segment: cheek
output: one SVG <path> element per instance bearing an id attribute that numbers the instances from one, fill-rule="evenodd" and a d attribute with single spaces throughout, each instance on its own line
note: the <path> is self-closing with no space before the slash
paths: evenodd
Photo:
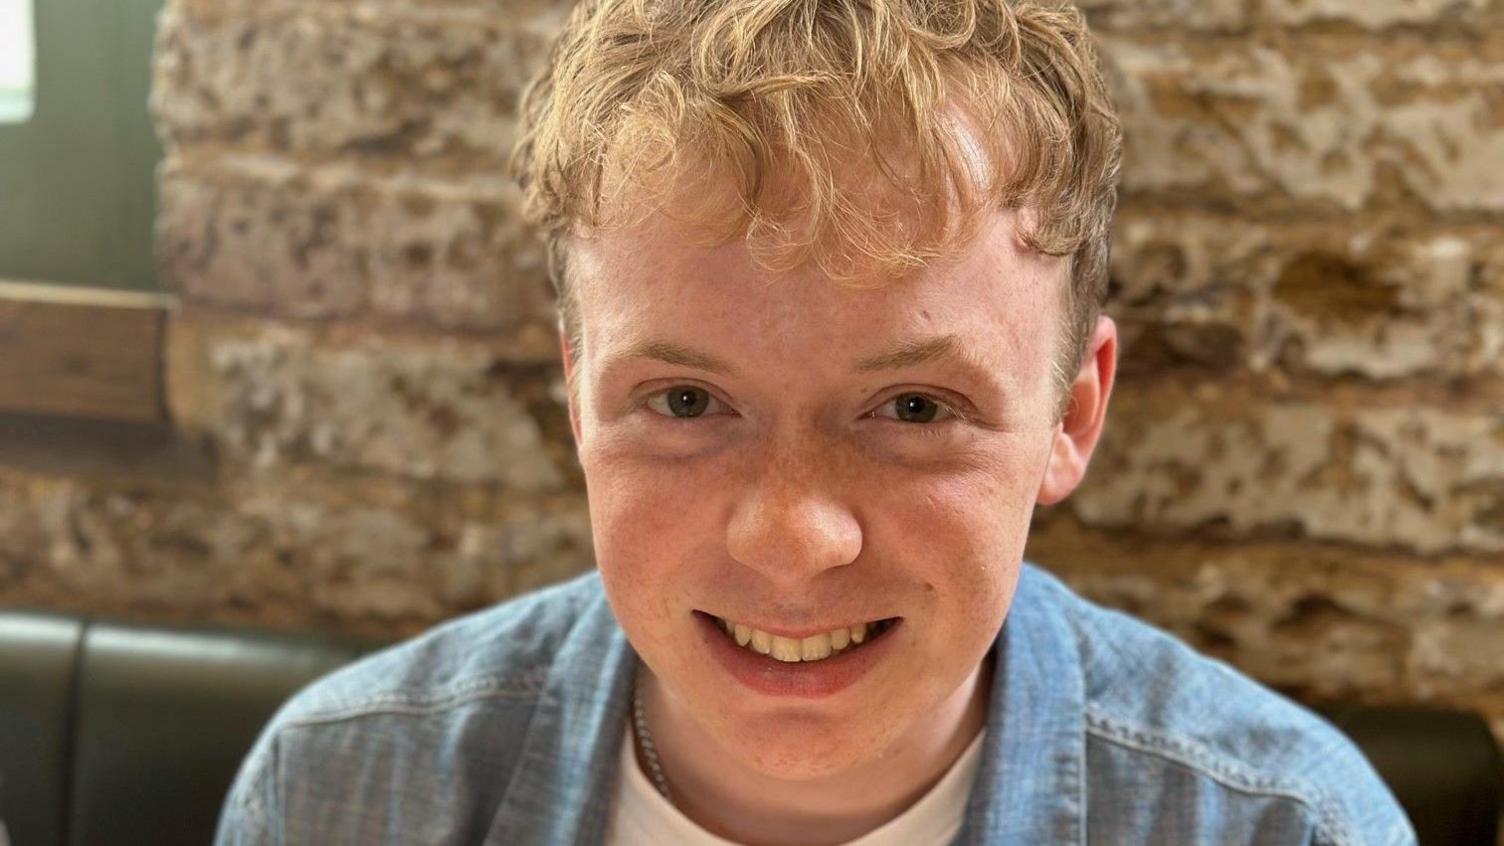
<path id="1" fill-rule="evenodd" d="M 912 577 L 923 585 L 936 610 L 936 624 L 946 630 L 989 628 L 1001 623 L 1024 549 L 1034 505 L 1034 495 L 1044 461 L 1042 448 L 1032 442 L 990 451 L 990 460 L 942 474 L 890 474 L 873 489 L 884 492 L 870 507 L 869 538 L 881 548 L 895 551 L 895 560 L 906 563 Z"/>
<path id="2" fill-rule="evenodd" d="M 657 633 L 673 623 L 671 609 L 684 607 L 677 601 L 692 583 L 678 569 L 682 561 L 717 560 L 713 549 L 716 503 L 712 479 L 686 465 L 641 460 L 600 442 L 579 452 L 585 475 L 597 564 L 612 604 L 622 625 L 639 645 L 657 638 Z"/>
<path id="3" fill-rule="evenodd" d="M 724 474 L 715 472 L 716 462 L 644 458 L 641 450 L 603 440 L 579 452 L 587 488 L 590 508 L 598 530 L 597 547 L 626 551 L 687 543 L 692 537 L 690 529 L 701 529 L 716 507 L 717 489 L 725 484 Z"/>

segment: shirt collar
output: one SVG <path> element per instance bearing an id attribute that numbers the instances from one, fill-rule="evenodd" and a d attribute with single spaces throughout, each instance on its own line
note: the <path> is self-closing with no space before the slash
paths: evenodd
<path id="1" fill-rule="evenodd" d="M 604 836 L 617 753 L 624 733 L 637 660 L 606 601 L 597 578 L 593 598 L 573 612 L 578 615 L 554 657 L 525 734 L 519 760 L 484 842 L 488 846 L 510 846 L 514 844 L 599 844 Z"/>
<path id="2" fill-rule="evenodd" d="M 958 843 L 1030 843 L 1085 844 L 1085 688 L 1078 642 L 1042 573 L 1025 563 L 1008 615 L 994 647 L 995 666 L 983 756 Z"/>

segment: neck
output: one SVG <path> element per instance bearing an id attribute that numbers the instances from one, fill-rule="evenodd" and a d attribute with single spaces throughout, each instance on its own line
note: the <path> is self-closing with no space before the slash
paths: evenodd
<path id="1" fill-rule="evenodd" d="M 991 671 L 990 655 L 949 698 L 927 713 L 887 748 L 852 768 L 814 779 L 792 781 L 771 776 L 738 760 L 700 726 L 689 709 L 666 695 L 655 678 L 642 667 L 644 713 L 677 809 L 710 833 L 746 846 L 827 846 L 855 839 L 887 823 L 919 800 L 943 777 L 985 724 Z M 648 773 L 638 749 L 639 765 Z"/>

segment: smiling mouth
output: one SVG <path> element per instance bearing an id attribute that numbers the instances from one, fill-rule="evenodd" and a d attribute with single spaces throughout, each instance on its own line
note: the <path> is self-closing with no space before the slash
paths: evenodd
<path id="1" fill-rule="evenodd" d="M 813 663 L 851 652 L 881 637 L 893 628 L 902 619 L 896 617 L 834 629 L 830 631 L 802 638 L 792 638 L 775 635 L 750 626 L 707 614 L 708 618 L 737 646 L 784 663 Z"/>

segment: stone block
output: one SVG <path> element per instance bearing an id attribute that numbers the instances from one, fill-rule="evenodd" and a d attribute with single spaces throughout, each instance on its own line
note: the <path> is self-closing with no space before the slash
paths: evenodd
<path id="1" fill-rule="evenodd" d="M 164 622 L 206 620 L 274 628 L 332 628 L 389 639 L 416 632 L 438 621 L 589 570 L 592 563 L 589 524 L 582 494 L 540 499 L 511 491 L 504 497 L 478 497 L 469 489 L 388 480 L 356 485 L 335 476 L 293 472 L 276 479 L 241 479 L 220 488 L 119 487 L 81 479 L 52 478 L 0 471 L 0 602 Z"/>
<path id="2" fill-rule="evenodd" d="M 574 6 L 575 0 L 468 0 L 322 0 L 315 6 L 302 0 L 166 0 L 172 11 L 198 22 L 216 22 L 227 19 L 281 17 L 300 12 L 341 12 L 359 15 L 462 21 L 480 19 L 493 22 L 499 20 L 555 28 L 559 20 Z"/>
<path id="3" fill-rule="evenodd" d="M 1028 554 L 1094 601 L 1134 614 L 1181 637 L 1200 650 L 1226 660 L 1264 682 L 1304 699 L 1403 703 L 1424 702 L 1479 709 L 1498 719 L 1504 711 L 1492 692 L 1504 681 L 1504 670 L 1487 645 L 1504 639 L 1504 578 L 1489 556 L 1439 556 L 1422 561 L 1401 552 L 1370 552 L 1340 545 L 1278 540 L 1225 544 L 1194 537 L 1152 538 L 1138 533 L 1092 530 L 1057 510 L 1037 519 Z"/>
<path id="4" fill-rule="evenodd" d="M 1077 5 L 1086 13 L 1093 30 L 1155 30 L 1162 29 L 1208 31 L 1233 31 L 1243 29 L 1248 25 L 1250 16 L 1247 0 L 1078 0 Z"/>
<path id="5" fill-rule="evenodd" d="M 1489 14 L 1498 10 L 1497 0 L 1366 0 L 1362 2 L 1347 0 L 1265 0 L 1261 8 L 1262 14 L 1275 23 L 1292 26 L 1316 23 L 1337 22 L 1355 25 L 1366 29 L 1377 30 L 1399 25 L 1444 25 L 1476 27 L 1485 22 Z"/>
<path id="6" fill-rule="evenodd" d="M 1236 209 L 1253 199 L 1272 199 L 1313 208 L 1357 209 L 1381 199 L 1407 208 L 1417 204 L 1441 212 L 1504 211 L 1504 121 L 1504 62 L 1495 57 L 1503 51 L 1496 35 L 1487 41 L 1465 40 L 1372 44 L 1311 36 L 1275 44 L 1252 40 L 1198 42 L 1182 39 L 1105 38 L 1127 136 L 1123 185 L 1128 192 L 1196 196 L 1201 203 L 1220 202 Z"/>
<path id="7" fill-rule="evenodd" d="M 211 616 L 225 608 L 235 590 L 253 585 L 260 602 L 274 610 L 301 590 L 299 575 L 266 567 L 262 554 L 268 535 L 264 526 L 229 507 L 213 488 L 177 490 L 104 484 L 83 479 L 40 476 L 0 470 L 0 527 L 0 602 L 160 620 L 182 620 Z"/>
<path id="8" fill-rule="evenodd" d="M 170 334 L 168 360 L 176 371 L 169 382 L 184 395 L 172 402 L 177 423 L 206 434 L 228 458 L 241 460 L 254 472 L 274 472 L 305 462 L 345 469 L 398 475 L 409 479 L 496 484 L 517 491 L 563 490 L 578 473 L 564 405 L 559 401 L 560 367 L 510 363 L 483 343 L 455 338 L 368 336 L 316 338 L 310 331 L 277 324 L 252 324 L 238 329 L 181 327 Z"/>
<path id="9" fill-rule="evenodd" d="M 432 162 L 502 171 L 513 141 L 518 97 L 544 57 L 549 40 L 548 27 L 526 25 L 495 7 L 489 14 L 404 14 L 387 7 L 344 3 L 316 6 L 283 4 L 282 12 L 194 14 L 193 9 L 169 8 L 160 19 L 152 103 L 158 127 L 168 149 L 208 143 L 309 154 Z"/>
<path id="10" fill-rule="evenodd" d="M 1273 223 L 1225 214 L 1174 212 L 1129 202 L 1119 215 L 1115 232 L 1111 310 L 1124 327 L 1124 372 L 1141 376 L 1184 365 L 1224 373 L 1230 368 L 1263 372 L 1276 369 L 1291 375 L 1393 380 L 1425 376 L 1453 381 L 1500 375 L 1504 358 L 1504 241 L 1491 225 L 1454 227 L 1398 225 L 1381 220 L 1348 219 L 1339 222 Z"/>
<path id="11" fill-rule="evenodd" d="M 250 485 L 238 499 L 238 510 L 266 521 L 276 546 L 307 581 L 305 603 L 312 612 L 362 627 L 393 622 L 422 627 L 579 574 L 592 565 L 588 516 L 584 516 L 583 495 L 554 502 L 513 494 L 480 513 L 464 513 L 452 494 L 407 488 L 395 503 L 350 501 L 348 495 L 289 497 L 283 485 Z M 449 514 L 438 510 L 448 503 Z"/>
<path id="12" fill-rule="evenodd" d="M 157 230 L 158 252 L 166 282 L 189 301 L 299 318 L 417 321 L 455 329 L 518 332 L 530 325 L 551 328 L 556 321 L 542 243 L 519 221 L 517 188 L 494 176 L 440 179 L 406 174 L 383 175 L 346 164 L 303 167 L 284 159 L 238 156 L 170 163 L 162 175 Z"/>
<path id="13" fill-rule="evenodd" d="M 1295 537 L 1428 554 L 1450 551 L 1504 553 L 1504 416 L 1497 402 L 1478 401 L 1476 410 L 1429 408 L 1422 404 L 1384 406 L 1356 398 L 1340 405 L 1315 399 L 1271 400 L 1251 389 L 1205 383 L 1183 391 L 1172 387 L 1126 384 L 1116 394 L 1108 428 L 1086 482 L 1071 500 L 1074 513 L 1090 526 L 1168 533 L 1195 531 L 1219 538 Z"/>

